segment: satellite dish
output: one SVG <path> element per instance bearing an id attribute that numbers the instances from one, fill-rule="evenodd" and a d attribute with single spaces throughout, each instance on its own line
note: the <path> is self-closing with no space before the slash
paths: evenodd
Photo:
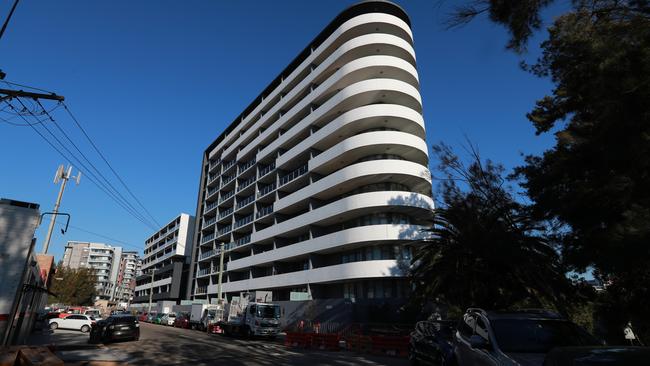
<path id="1" fill-rule="evenodd" d="M 62 176 L 63 170 L 64 169 L 63 165 L 59 165 L 59 166 L 55 174 L 54 180 L 54 184 L 58 184 L 58 183 Z"/>

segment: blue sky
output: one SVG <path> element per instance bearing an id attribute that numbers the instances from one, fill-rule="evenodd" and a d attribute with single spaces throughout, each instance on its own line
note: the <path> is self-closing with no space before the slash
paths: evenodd
<path id="1" fill-rule="evenodd" d="M 72 111 L 124 180 L 161 225 L 181 212 L 195 213 L 202 152 L 249 103 L 339 12 L 356 1 L 252 1 L 242 2 L 208 1 L 60 1 L 21 1 L 0 44 L 0 66 L 9 81 L 35 86 L 64 95 Z M 478 146 L 482 156 L 504 164 L 508 169 L 522 162 L 521 154 L 539 153 L 553 144 L 553 136 L 537 136 L 525 116 L 536 100 L 550 91 L 552 85 L 517 68 L 522 57 L 505 50 L 506 30 L 481 18 L 460 29 L 446 30 L 443 22 L 453 2 L 425 1 L 398 1 L 411 16 L 429 145 L 442 141 L 458 148 L 466 135 Z M 42 212 L 52 210 L 58 189 L 51 180 L 58 165 L 66 162 L 28 127 L 19 127 L 0 122 L 0 197 L 40 203 Z M 104 242 L 139 250 L 152 231 L 129 215 L 84 177 L 79 186 L 69 185 L 60 210 L 72 214 L 72 227 L 64 237 L 56 231 L 49 249 L 59 260 L 66 240 L 83 240 Z M 111 174 L 92 151 L 61 107 L 52 113 L 56 120 L 107 175 Z M 3 21 L 13 1 L 0 0 L 0 17 Z M 37 251 L 41 250 L 47 223 L 37 230 Z M 533 60 L 539 51 L 533 46 L 524 59 Z M 76 229 L 76 227 L 119 240 L 113 241 Z M 535 47 L 545 35 L 542 31 L 530 44 Z"/>

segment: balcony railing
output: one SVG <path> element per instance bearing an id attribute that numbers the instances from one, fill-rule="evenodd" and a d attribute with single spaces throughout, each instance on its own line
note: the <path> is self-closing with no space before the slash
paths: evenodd
<path id="1" fill-rule="evenodd" d="M 255 196 L 253 195 L 251 195 L 242 200 L 237 203 L 236 208 L 239 209 L 251 203 L 255 200 Z"/>
<path id="2" fill-rule="evenodd" d="M 279 185 L 282 186 L 286 184 L 307 173 L 308 169 L 308 165 L 306 164 L 296 169 L 288 174 L 280 178 L 280 182 Z"/>
<path id="3" fill-rule="evenodd" d="M 249 215 L 241 219 L 235 221 L 234 228 L 237 228 L 245 225 L 253 221 L 254 215 L 252 214 Z"/>
<path id="4" fill-rule="evenodd" d="M 275 182 L 264 187 L 258 191 L 258 198 L 262 197 L 268 194 L 276 189 L 276 185 Z"/>
<path id="5" fill-rule="evenodd" d="M 207 286 L 202 286 L 200 287 L 196 287 L 195 292 L 195 294 L 203 294 L 207 293 Z"/>
<path id="6" fill-rule="evenodd" d="M 252 159 L 246 163 L 242 165 L 240 165 L 239 170 L 240 173 L 244 172 L 246 170 L 252 166 L 256 163 L 256 159 L 254 158 Z"/>
<path id="7" fill-rule="evenodd" d="M 264 207 L 259 210 L 256 215 L 256 218 L 260 218 L 268 215 L 273 212 L 273 206 L 271 205 Z"/>
<path id="8" fill-rule="evenodd" d="M 221 187 L 225 186 L 226 185 L 235 179 L 235 175 L 234 174 L 232 175 L 223 177 L 222 184 L 221 182 Z"/>
<path id="9" fill-rule="evenodd" d="M 203 252 L 200 257 L 200 259 L 204 259 L 213 256 L 215 253 L 216 255 L 216 250 L 213 249 L 206 252 Z"/>
<path id="10" fill-rule="evenodd" d="M 234 210 L 233 207 L 230 207 L 230 208 L 219 213 L 218 218 L 221 219 L 233 213 Z"/>
<path id="11" fill-rule="evenodd" d="M 237 189 L 238 192 L 249 186 L 255 182 L 256 178 L 257 177 L 252 177 L 248 179 L 240 183 L 240 184 Z"/>
<path id="12" fill-rule="evenodd" d="M 223 194 L 219 200 L 219 203 L 221 203 L 227 200 L 232 197 L 235 193 L 235 191 L 234 190 Z"/>
<path id="13" fill-rule="evenodd" d="M 231 167 L 236 164 L 236 160 L 234 159 L 224 164 L 223 172 L 224 171 L 225 171 Z"/>
<path id="14" fill-rule="evenodd" d="M 236 240 L 232 243 L 234 248 L 250 243 L 251 239 L 251 235 L 247 235 L 237 240 Z"/>
<path id="15" fill-rule="evenodd" d="M 219 235 L 219 236 L 229 232 L 232 230 L 232 225 L 229 225 L 219 230 L 217 235 Z"/>
<path id="16" fill-rule="evenodd" d="M 207 204 L 205 207 L 205 211 L 204 213 L 208 212 L 212 209 L 216 207 L 218 204 L 218 202 L 214 202 Z"/>
<path id="17" fill-rule="evenodd" d="M 216 221 L 216 217 L 214 217 L 210 219 L 206 221 L 205 221 L 202 228 L 205 228 L 215 223 Z"/>
<path id="18" fill-rule="evenodd" d="M 274 168 L 275 170 L 275 162 L 273 162 L 260 170 L 259 175 L 260 178 L 271 172 Z"/>
<path id="19" fill-rule="evenodd" d="M 213 170 L 212 169 L 217 166 L 221 163 L 221 160 L 219 159 L 215 161 L 209 163 L 209 170 Z"/>
<path id="20" fill-rule="evenodd" d="M 219 187 L 212 187 L 214 188 L 209 188 L 207 192 L 207 196 L 205 197 L 209 197 L 215 193 L 219 190 Z"/>
<path id="21" fill-rule="evenodd" d="M 202 241 L 202 245 L 203 244 L 213 239 L 214 239 L 215 235 L 214 233 L 207 235 L 203 237 Z"/>
<path id="22" fill-rule="evenodd" d="M 201 276 L 208 275 L 211 273 L 211 268 L 206 268 L 198 271 L 197 276 Z"/>

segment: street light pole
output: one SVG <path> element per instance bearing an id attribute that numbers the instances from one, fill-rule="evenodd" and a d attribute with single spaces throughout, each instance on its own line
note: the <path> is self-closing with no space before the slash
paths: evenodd
<path id="1" fill-rule="evenodd" d="M 150 314 L 151 313 L 152 301 L 153 290 L 154 286 L 153 287 L 155 271 L 155 267 L 150 270 L 151 274 L 151 284 L 150 288 L 149 299 L 148 314 Z"/>

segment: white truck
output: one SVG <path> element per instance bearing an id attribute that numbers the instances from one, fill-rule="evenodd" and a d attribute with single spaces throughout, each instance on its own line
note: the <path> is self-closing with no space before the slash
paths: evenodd
<path id="1" fill-rule="evenodd" d="M 209 325 L 213 322 L 220 306 L 212 304 L 192 304 L 189 313 L 190 316 L 189 321 L 190 328 L 205 331 Z"/>
<path id="2" fill-rule="evenodd" d="M 240 335 L 249 337 L 260 336 L 273 337 L 277 336 L 280 330 L 279 325 L 280 313 L 280 309 L 279 305 L 258 301 L 259 299 L 249 293 L 241 293 L 239 297 L 233 297 L 230 303 L 225 305 L 223 320 L 217 322 L 217 324 L 223 331 L 225 335 Z"/>

